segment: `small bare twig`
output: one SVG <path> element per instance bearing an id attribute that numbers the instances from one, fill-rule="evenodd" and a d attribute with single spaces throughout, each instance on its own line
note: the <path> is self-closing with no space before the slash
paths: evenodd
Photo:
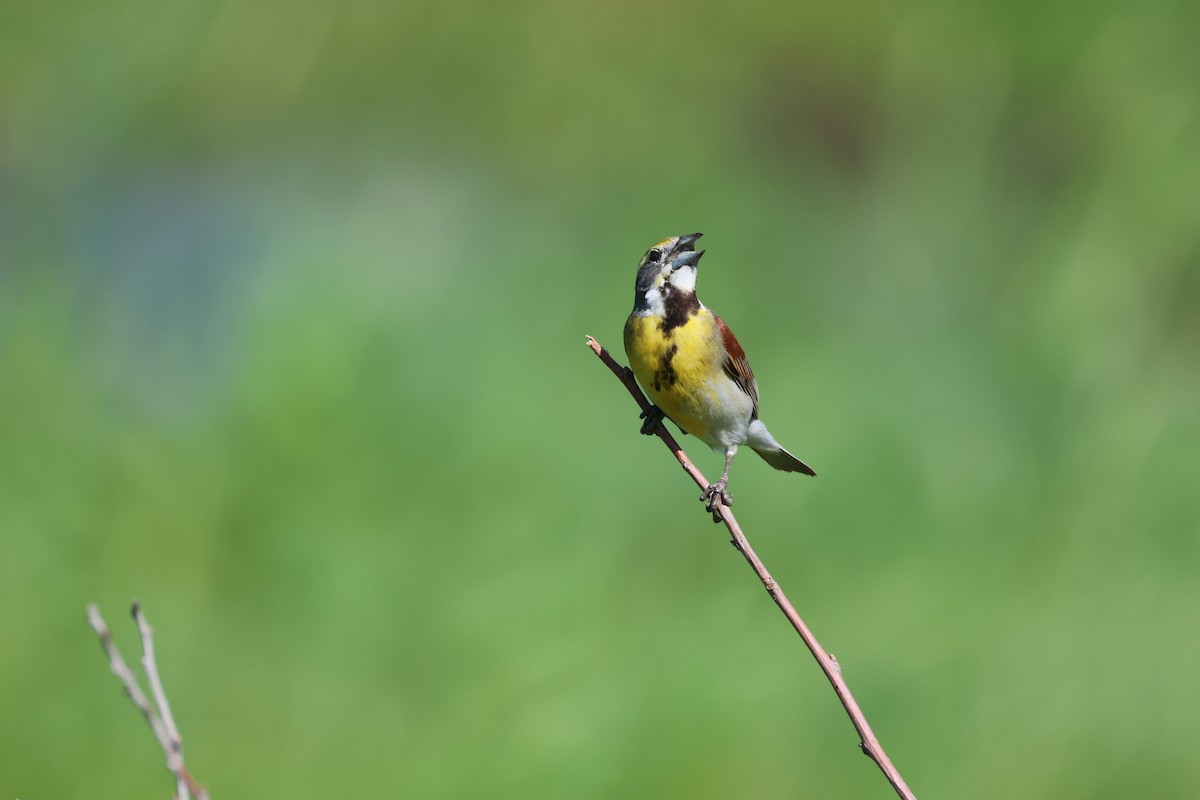
<path id="1" fill-rule="evenodd" d="M 159 675 L 155 658 L 152 631 L 136 600 L 132 606 L 132 614 L 140 633 L 143 651 L 142 666 L 150 685 L 154 700 L 153 705 L 144 693 L 136 676 L 128 666 L 113 641 L 111 633 L 95 604 L 87 605 L 87 617 L 89 625 L 97 634 L 108 658 L 112 672 L 119 678 L 127 695 L 147 720 L 166 757 L 167 767 L 176 782 L 175 800 L 208 800 L 208 791 L 191 776 L 184 764 L 181 738 L 175 725 Z"/>
<path id="2" fill-rule="evenodd" d="M 733 544 L 745 557 L 774 601 L 800 636 L 829 681 L 860 737 L 860 748 L 880 769 L 898 795 L 907 800 L 914 800 L 914 796 L 880 744 L 842 676 L 841 666 L 833 656 L 824 650 L 748 542 L 731 510 L 723 504 L 717 504 L 718 512 L 733 538 Z M 621 365 L 592 337 L 587 336 L 587 345 L 625 386 L 643 411 L 653 406 L 639 388 L 632 371 Z M 691 462 L 666 427 L 660 422 L 655 432 L 671 451 L 683 468 L 701 489 L 707 488 L 709 482 Z"/>

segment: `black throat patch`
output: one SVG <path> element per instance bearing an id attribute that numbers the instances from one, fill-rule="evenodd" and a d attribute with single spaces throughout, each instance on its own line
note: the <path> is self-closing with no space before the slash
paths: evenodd
<path id="1" fill-rule="evenodd" d="M 665 283 L 663 287 L 663 297 L 664 315 L 659 325 L 660 332 L 668 335 L 672 330 L 685 324 L 691 316 L 697 313 L 701 307 L 699 300 L 694 292 L 681 292 L 677 290 L 669 283 Z"/>

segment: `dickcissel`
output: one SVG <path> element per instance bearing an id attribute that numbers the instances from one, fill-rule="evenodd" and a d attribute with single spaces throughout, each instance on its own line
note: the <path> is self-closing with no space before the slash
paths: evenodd
<path id="1" fill-rule="evenodd" d="M 718 520 L 718 504 L 731 505 L 733 500 L 727 488 L 730 466 L 740 445 L 746 444 L 773 467 L 781 471 L 817 474 L 777 442 L 759 417 L 759 392 L 743 348 L 727 325 L 699 301 L 696 292 L 697 265 L 704 253 L 693 248 L 701 233 L 666 238 L 649 249 L 639 262 L 633 310 L 624 327 L 624 344 L 634 374 L 654 405 L 643 417 L 642 433 L 651 435 L 664 416 L 726 457 L 722 478 L 706 487 L 701 498 Z"/>

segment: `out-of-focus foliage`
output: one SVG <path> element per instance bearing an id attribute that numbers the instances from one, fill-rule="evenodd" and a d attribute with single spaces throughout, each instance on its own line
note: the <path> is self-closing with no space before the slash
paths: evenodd
<path id="1" fill-rule="evenodd" d="M 587 332 L 617 351 L 638 257 L 669 234 L 705 231 L 700 296 L 736 329 L 760 377 L 764 419 L 822 477 L 804 481 L 743 458 L 732 473 L 740 520 L 802 612 L 838 659 L 889 752 L 920 796 L 949 798 L 1182 797 L 1197 795 L 1200 475 L 1200 56 L 1195 3 L 719 4 L 130 2 L 9 7 L 0 30 L 0 797 L 165 797 L 170 784 L 145 724 L 122 698 L 82 617 L 86 601 L 99 601 L 128 652 L 137 646 L 122 611 L 136 594 L 158 630 L 159 659 L 195 772 L 221 797 L 887 797 L 824 680 L 658 443 L 638 436 L 635 406 L 582 345 Z M 718 460 L 683 440 L 705 470 Z"/>

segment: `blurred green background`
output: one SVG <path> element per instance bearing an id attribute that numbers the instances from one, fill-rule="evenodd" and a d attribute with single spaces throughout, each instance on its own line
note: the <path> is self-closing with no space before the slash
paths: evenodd
<path id="1" fill-rule="evenodd" d="M 611 798 L 890 797 L 823 677 L 659 442 L 637 436 L 636 406 L 583 345 L 587 332 L 618 353 L 638 257 L 665 235 L 705 231 L 699 295 L 736 329 L 761 379 L 764 419 L 822 477 L 800 481 L 746 456 L 732 471 L 739 518 L 769 566 L 842 668 L 885 746 L 917 794 L 928 799 L 1199 796 L 1200 270 L 1200 14 L 1193 3 L 725 4 L 134 2 L 7 8 L 0 36 L 0 798 L 167 797 L 171 785 L 145 723 L 121 696 L 82 613 L 97 600 L 131 660 L 138 654 L 128 601 L 144 601 L 191 767 L 217 797 Z M 685 438 L 701 469 L 715 473 L 719 459 Z"/>

